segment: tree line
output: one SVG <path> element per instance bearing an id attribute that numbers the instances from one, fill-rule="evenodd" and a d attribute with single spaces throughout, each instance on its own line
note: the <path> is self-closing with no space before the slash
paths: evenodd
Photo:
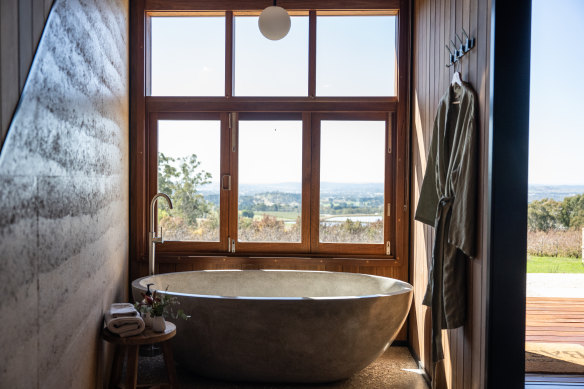
<path id="1" fill-rule="evenodd" d="M 158 157 L 158 190 L 169 195 L 175 205 L 171 213 L 164 201 L 159 207 L 159 225 L 163 227 L 168 240 L 176 240 L 215 241 L 219 239 L 219 224 L 218 205 L 206 199 L 199 191 L 200 186 L 210 183 L 213 175 L 200 168 L 201 163 L 195 154 L 186 157 L 174 158 L 159 152 Z M 273 216 L 260 213 L 272 211 L 284 211 L 300 213 L 301 194 L 274 192 L 267 192 L 249 196 L 241 196 L 239 207 L 242 210 L 238 225 L 238 232 L 240 241 L 260 241 L 265 242 L 300 241 L 301 228 L 300 217 L 297 218 L 295 223 L 287 223 Z M 364 223 L 348 220 L 341 223 L 322 223 L 320 227 L 320 237 L 322 242 L 332 242 L 375 243 L 383 241 L 383 225 L 381 221 L 373 223 Z M 372 197 L 360 200 L 361 207 L 345 202 L 338 205 L 332 197 L 324 206 L 329 214 L 343 214 L 343 211 L 382 212 L 382 208 L 376 204 L 380 199 Z"/>
<path id="2" fill-rule="evenodd" d="M 564 198 L 561 202 L 551 199 L 544 199 L 531 202 L 528 206 L 528 230 L 533 231 L 568 230 L 581 229 L 584 225 L 584 194 Z"/>

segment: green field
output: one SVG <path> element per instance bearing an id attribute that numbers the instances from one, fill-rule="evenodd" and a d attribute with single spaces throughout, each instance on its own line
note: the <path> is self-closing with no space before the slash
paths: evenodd
<path id="1" fill-rule="evenodd" d="M 581 258 L 546 257 L 540 257 L 528 255 L 527 266 L 527 273 L 584 273 L 584 265 Z"/>
<path id="2" fill-rule="evenodd" d="M 296 221 L 297 217 L 300 216 L 297 212 L 279 211 L 254 211 L 254 219 L 261 219 L 265 213 L 265 215 L 266 215 L 275 217 L 280 220 L 291 221 Z"/>

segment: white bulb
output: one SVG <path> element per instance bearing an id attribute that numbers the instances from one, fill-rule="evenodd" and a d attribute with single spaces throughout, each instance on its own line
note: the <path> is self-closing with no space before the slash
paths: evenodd
<path id="1" fill-rule="evenodd" d="M 290 16 L 284 8 L 277 6 L 269 6 L 263 10 L 259 17 L 258 24 L 261 33 L 267 38 L 271 40 L 279 40 L 286 36 L 290 30 L 291 24 Z"/>

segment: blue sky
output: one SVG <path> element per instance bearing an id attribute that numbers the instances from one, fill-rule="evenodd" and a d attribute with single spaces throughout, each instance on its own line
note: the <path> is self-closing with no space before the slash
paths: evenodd
<path id="1" fill-rule="evenodd" d="M 558 185 L 563 184 L 584 185 L 584 4 L 584 0 L 557 0 L 553 1 L 533 0 L 532 20 L 531 85 L 530 118 L 529 183 Z"/>

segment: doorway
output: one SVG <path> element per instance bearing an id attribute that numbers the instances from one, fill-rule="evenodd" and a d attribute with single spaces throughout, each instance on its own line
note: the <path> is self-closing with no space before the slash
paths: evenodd
<path id="1" fill-rule="evenodd" d="M 584 124 L 580 117 L 584 102 L 584 77 L 581 73 L 581 65 L 584 61 L 584 46 L 559 37 L 572 37 L 576 42 L 584 36 L 584 2 L 577 0 L 566 0 L 559 2 L 533 0 L 532 9 L 530 111 L 527 258 L 526 315 L 526 383 L 553 382 L 584 383 L 584 262 L 582 258 L 584 229 L 584 175 L 580 167 L 584 165 Z"/>

